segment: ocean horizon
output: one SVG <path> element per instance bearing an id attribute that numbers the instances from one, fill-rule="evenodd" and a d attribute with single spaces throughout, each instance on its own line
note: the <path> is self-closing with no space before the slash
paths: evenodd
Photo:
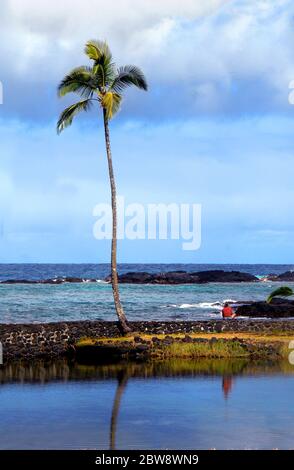
<path id="1" fill-rule="evenodd" d="M 63 277 L 76 277 L 84 279 L 83 283 L 64 283 L 59 285 L 41 284 L 0 284 L 0 323 L 33 323 L 59 321 L 98 320 L 117 320 L 113 303 L 111 285 L 103 281 L 110 272 L 110 264 L 102 264 L 0 264 L 0 282 L 8 279 L 21 280 L 53 279 Z M 273 282 L 251 283 L 243 282 L 241 283 L 219 283 L 175 285 L 155 285 L 121 284 L 120 289 L 122 301 L 129 320 L 177 321 L 192 320 L 208 320 L 221 318 L 221 311 L 226 301 L 234 302 L 265 300 L 273 289 L 286 284 L 281 282 Z M 163 272 L 181 270 L 191 272 L 214 269 L 233 270 L 250 273 L 260 277 L 273 273 L 278 274 L 294 269 L 294 265 L 254 264 L 135 264 L 125 263 L 118 266 L 118 272 L 122 274 L 131 271 Z M 90 279 L 97 279 L 96 283 L 86 281 Z M 294 288 L 294 283 L 285 283 Z"/>
<path id="2" fill-rule="evenodd" d="M 110 263 L 0 263 L 0 280 L 15 279 L 37 280 L 58 277 L 76 276 L 83 278 L 92 278 L 103 279 L 110 274 Z M 290 271 L 294 270 L 294 264 L 252 263 L 118 263 L 118 272 L 121 274 L 132 271 L 142 272 L 144 271 L 152 273 L 183 270 L 189 272 L 193 272 L 211 270 L 237 271 L 246 272 L 258 276 L 265 276 L 269 274 L 280 274 L 286 271 Z"/>

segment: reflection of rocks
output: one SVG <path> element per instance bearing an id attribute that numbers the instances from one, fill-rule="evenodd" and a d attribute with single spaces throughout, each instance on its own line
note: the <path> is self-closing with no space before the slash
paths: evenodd
<path id="1" fill-rule="evenodd" d="M 119 280 L 120 283 L 148 284 L 199 284 L 211 282 L 251 282 L 259 280 L 256 277 L 250 274 L 237 271 L 209 270 L 211 271 L 206 271 L 190 273 L 183 271 L 178 271 L 162 273 L 132 272 L 120 275 Z M 105 279 L 110 282 L 110 276 Z"/>
<path id="2" fill-rule="evenodd" d="M 39 360 L 33 361 L 15 361 L 0 367 L 0 384 L 17 382 L 24 383 L 44 383 L 52 381 L 81 381 L 85 380 L 104 381 L 108 379 L 115 380 L 120 380 L 122 376 L 126 375 L 131 378 L 137 378 L 144 379 L 149 378 L 172 377 L 176 378 L 189 377 L 203 377 L 203 375 L 218 376 L 227 376 L 258 375 L 283 373 L 294 374 L 294 368 L 288 362 L 282 361 L 256 361 L 251 358 L 237 359 L 210 359 L 204 358 L 196 361 L 172 359 L 158 361 L 138 362 L 121 362 L 114 364 L 103 365 L 99 364 L 79 363 L 66 360 L 43 361 Z"/>
<path id="3" fill-rule="evenodd" d="M 247 305 L 242 305 L 237 308 L 236 313 L 237 315 L 242 316 L 254 317 L 256 318 L 260 317 L 275 318 L 294 317 L 294 302 L 293 300 L 278 298 L 274 298 L 270 304 L 266 302 L 253 302 Z"/>

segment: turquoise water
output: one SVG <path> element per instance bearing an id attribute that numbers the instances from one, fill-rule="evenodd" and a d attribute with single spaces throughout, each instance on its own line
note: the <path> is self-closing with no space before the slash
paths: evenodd
<path id="1" fill-rule="evenodd" d="M 293 366 L 288 365 L 248 364 L 238 361 L 229 362 L 215 361 L 182 361 L 156 365 L 136 365 L 99 367 L 74 365 L 66 366 L 51 365 L 51 373 L 46 366 L 12 369 L 1 372 L 0 449 L 212 449 L 294 449 L 294 408 L 293 404 L 294 388 Z"/>
<path id="2" fill-rule="evenodd" d="M 269 283 L 216 284 L 171 286 L 165 285 L 121 285 L 121 296 L 125 309 L 130 320 L 191 320 L 220 318 L 222 305 L 225 300 L 264 300 L 272 290 L 284 284 L 271 282 Z M 111 286 L 107 284 L 97 283 L 68 284 L 59 285 L 28 285 L 24 284 L 10 285 L 0 285 L 0 323 L 44 322 L 88 319 L 116 320 L 113 304 Z M 290 287 L 292 283 L 287 283 Z"/>
<path id="3" fill-rule="evenodd" d="M 6 265 L 0 264 L 0 280 L 11 279 L 45 279 L 66 276 L 78 277 L 84 279 L 98 279 L 95 283 L 85 283 L 53 285 L 14 284 L 16 285 L 0 284 L 0 323 L 44 322 L 89 319 L 115 320 L 111 287 L 102 281 L 109 273 L 109 264 L 91 265 L 87 264 L 73 265 L 16 264 Z M 215 284 L 170 286 L 166 285 L 121 285 L 121 296 L 129 320 L 190 320 L 219 318 L 224 300 L 242 301 L 251 300 L 264 300 L 272 290 L 285 283 L 261 282 L 263 283 Z M 211 269 L 237 270 L 261 276 L 271 273 L 280 273 L 293 269 L 293 265 L 224 265 L 162 264 L 136 265 L 124 264 L 119 266 L 119 272 L 138 271 L 156 272 L 178 270 L 184 270 L 192 272 Z M 286 283 L 294 289 L 294 284 Z"/>

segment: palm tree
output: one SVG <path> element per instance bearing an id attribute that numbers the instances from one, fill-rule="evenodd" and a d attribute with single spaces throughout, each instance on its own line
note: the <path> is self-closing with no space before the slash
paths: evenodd
<path id="1" fill-rule="evenodd" d="M 289 297 L 294 295 L 294 293 L 292 289 L 287 286 L 283 286 L 273 291 L 268 297 L 266 302 L 269 304 L 270 304 L 274 297 Z"/>
<path id="2" fill-rule="evenodd" d="M 81 66 L 74 69 L 62 80 L 58 88 L 58 93 L 60 97 L 72 92 L 78 93 L 82 99 L 64 110 L 61 114 L 57 124 L 57 131 L 59 135 L 65 128 L 71 125 L 74 117 L 82 111 L 89 111 L 96 102 L 103 111 L 104 130 L 111 192 L 112 216 L 111 272 L 112 288 L 115 307 L 119 322 L 120 327 L 124 334 L 132 331 L 128 323 L 120 300 L 117 269 L 117 220 L 116 187 L 113 168 L 110 141 L 109 122 L 120 108 L 123 90 L 131 85 L 147 91 L 147 83 L 144 74 L 138 67 L 131 65 L 116 68 L 115 64 L 112 59 L 112 55 L 107 43 L 102 41 L 90 40 L 85 47 L 85 54 L 93 61 L 91 66 Z"/>

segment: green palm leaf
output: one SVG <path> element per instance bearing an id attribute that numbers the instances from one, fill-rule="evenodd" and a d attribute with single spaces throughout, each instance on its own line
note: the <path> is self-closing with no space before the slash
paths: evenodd
<path id="1" fill-rule="evenodd" d="M 92 95 L 96 88 L 95 77 L 93 73 L 92 68 L 85 66 L 81 66 L 74 69 L 67 75 L 64 78 L 61 82 L 58 87 L 58 94 L 60 97 L 64 96 L 68 93 L 73 92 L 77 92 L 83 97 L 88 98 Z"/>
<path id="2" fill-rule="evenodd" d="M 94 72 L 97 87 L 100 90 L 104 89 L 110 85 L 113 81 L 115 77 L 115 66 L 111 61 L 111 59 L 105 56 L 103 56 L 97 61 L 95 61 L 95 63 L 93 67 L 93 74 Z"/>
<path id="3" fill-rule="evenodd" d="M 57 124 L 57 129 L 58 133 L 71 124 L 75 115 L 83 110 L 87 111 L 91 104 L 88 100 L 95 100 L 94 95 L 97 96 L 96 101 L 100 102 L 101 106 L 105 109 L 107 119 L 110 120 L 119 110 L 122 99 L 121 93 L 126 87 L 135 86 L 140 89 L 147 90 L 147 84 L 146 79 L 143 73 L 138 67 L 131 65 L 124 66 L 117 69 L 112 60 L 112 55 L 108 45 L 105 41 L 89 40 L 85 47 L 85 52 L 88 56 L 94 62 L 92 67 L 84 66 L 77 67 L 67 74 L 58 86 L 58 95 L 62 97 L 69 93 L 74 92 L 79 94 L 84 100 L 65 109 L 60 118 Z"/>
<path id="4" fill-rule="evenodd" d="M 95 61 L 99 61 L 100 60 L 102 56 L 108 57 L 111 62 L 112 56 L 110 49 L 108 45 L 105 41 L 93 40 L 89 40 L 86 44 L 85 49 L 84 49 L 89 58 Z"/>
<path id="5" fill-rule="evenodd" d="M 79 112 L 84 111 L 89 111 L 90 108 L 92 104 L 92 100 L 91 99 L 87 99 L 76 103 L 70 106 L 64 110 L 61 114 L 57 124 L 57 133 L 59 134 L 67 127 L 71 125 L 74 118 Z"/>
<path id="6" fill-rule="evenodd" d="M 272 292 L 267 299 L 267 303 L 271 303 L 272 299 L 275 297 L 288 297 L 294 295 L 294 293 L 292 289 L 286 286 L 285 286 L 277 289 Z"/>
<path id="7" fill-rule="evenodd" d="M 115 77 L 113 82 L 110 88 L 114 91 L 118 93 L 127 87 L 133 85 L 143 90 L 147 91 L 148 87 L 146 79 L 142 71 L 138 67 L 131 65 L 127 65 L 119 68 L 117 72 L 117 76 Z"/>

